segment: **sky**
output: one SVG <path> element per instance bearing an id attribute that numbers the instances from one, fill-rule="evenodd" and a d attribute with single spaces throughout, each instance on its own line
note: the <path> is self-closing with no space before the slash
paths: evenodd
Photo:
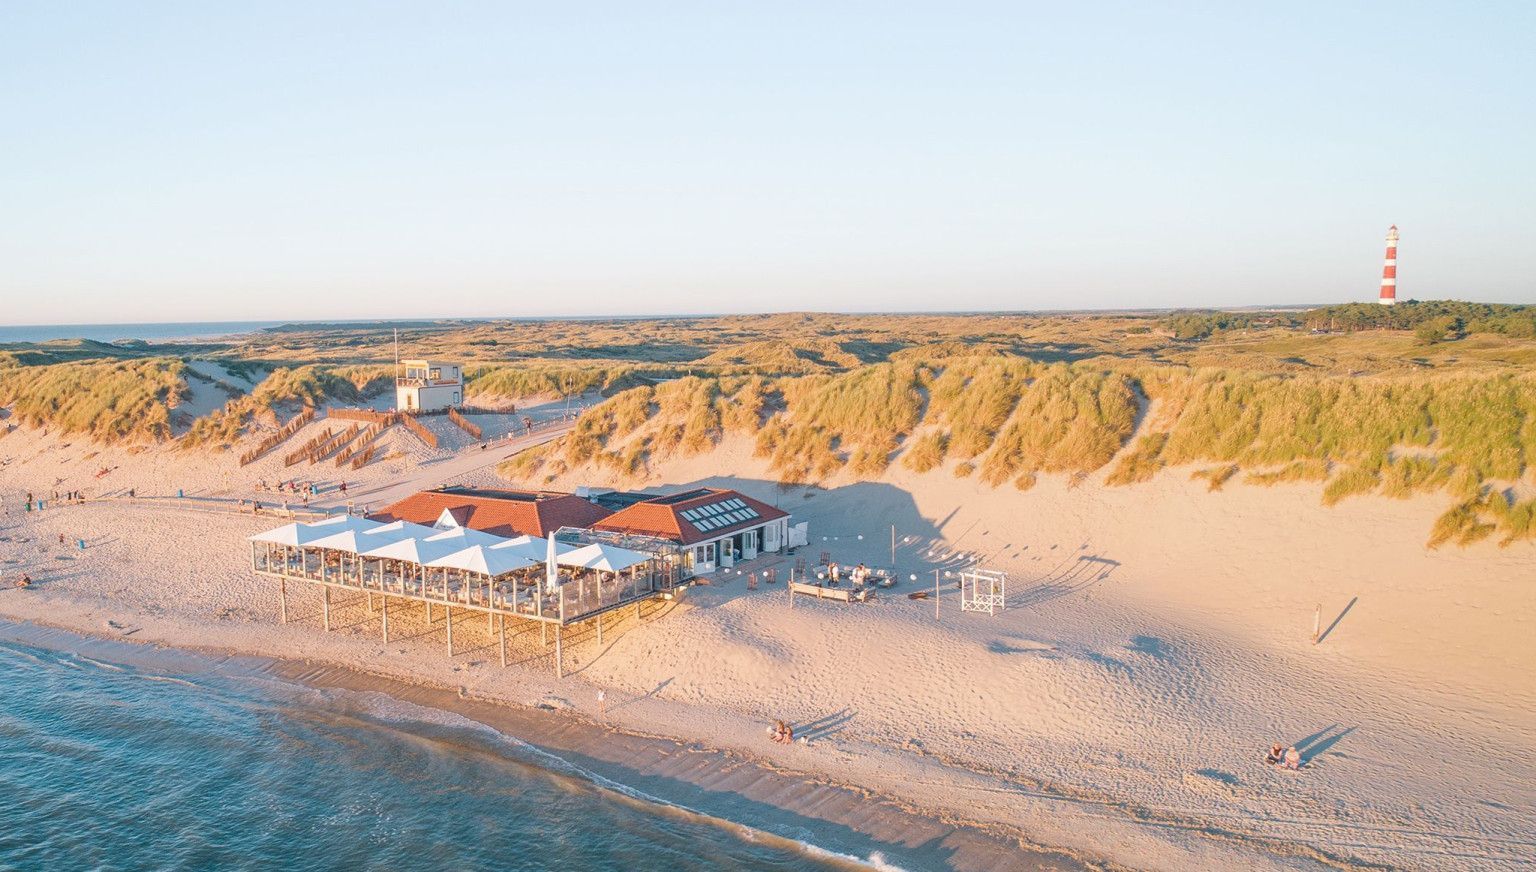
<path id="1" fill-rule="evenodd" d="M 30 2 L 0 3 L 0 324 L 819 311 L 932 311 L 1234 306 L 1374 300 L 1388 224 L 1400 226 L 1399 297 L 1536 303 L 1536 51 L 1536 3 L 1178 3 L 378 3 Z"/>

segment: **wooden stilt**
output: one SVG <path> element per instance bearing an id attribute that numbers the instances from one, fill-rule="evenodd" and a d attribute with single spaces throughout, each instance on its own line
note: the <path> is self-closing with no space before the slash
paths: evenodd
<path id="1" fill-rule="evenodd" d="M 388 632 L 389 628 L 388 619 L 388 598 L 385 594 L 381 600 L 382 630 L 383 640 L 387 645 L 388 641 Z"/>
<path id="2" fill-rule="evenodd" d="M 557 679 L 563 679 L 563 650 L 562 646 L 563 630 L 563 625 L 557 623 L 556 628 L 555 655 Z"/>
<path id="3" fill-rule="evenodd" d="M 324 629 L 328 632 L 330 629 L 330 588 L 327 586 L 322 586 L 323 598 Z"/>
<path id="4" fill-rule="evenodd" d="M 547 633 L 548 623 L 544 621 L 540 621 L 541 635 L 541 643 L 543 647 L 548 648 L 548 642 Z"/>
<path id="5" fill-rule="evenodd" d="M 596 619 L 596 636 L 597 642 L 600 646 L 603 641 L 603 615 L 599 614 Z"/>
<path id="6" fill-rule="evenodd" d="M 365 592 L 367 613 L 371 615 L 373 612 L 373 599 L 371 591 Z"/>
<path id="7" fill-rule="evenodd" d="M 425 602 L 426 610 L 426 619 L 429 624 L 432 622 L 432 605 L 430 600 Z"/>
<path id="8" fill-rule="evenodd" d="M 507 666 L 506 638 L 505 619 L 505 615 L 498 613 L 496 617 L 499 631 L 500 658 L 502 667 Z"/>
<path id="9" fill-rule="evenodd" d="M 287 624 L 288 618 L 286 600 L 285 580 L 280 578 L 279 581 L 280 605 L 280 611 L 281 623 Z"/>
<path id="10" fill-rule="evenodd" d="M 445 616 L 447 631 L 447 643 L 449 656 L 452 657 L 453 653 L 453 636 L 452 611 L 450 606 L 445 606 Z"/>

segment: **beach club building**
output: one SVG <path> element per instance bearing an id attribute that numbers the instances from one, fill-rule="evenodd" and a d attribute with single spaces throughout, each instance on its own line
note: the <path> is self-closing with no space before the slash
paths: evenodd
<path id="1" fill-rule="evenodd" d="M 600 645 L 605 615 L 632 607 L 638 619 L 645 601 L 670 598 L 692 578 L 806 541 L 806 524 L 789 526 L 789 513 L 733 490 L 700 487 L 673 494 L 602 492 L 584 494 L 452 487 L 417 493 L 366 517 L 338 514 L 310 522 L 294 522 L 250 536 L 252 571 L 276 581 L 280 617 L 287 623 L 289 582 L 320 589 L 323 626 L 330 630 L 333 594 L 363 595 L 370 616 L 376 611 L 385 643 L 389 642 L 390 603 L 423 605 L 429 626 L 436 608 L 445 625 L 449 654 L 454 653 L 454 612 L 484 615 L 498 642 L 503 666 L 507 661 L 507 620 L 536 623 L 545 645 L 553 629 L 555 674 L 563 676 L 563 632 L 574 625 L 593 625 Z"/>
<path id="2" fill-rule="evenodd" d="M 789 526 L 790 514 L 732 489 L 696 488 L 672 494 L 585 489 L 578 493 L 448 487 L 414 494 L 369 516 L 383 522 L 403 521 L 427 525 L 454 525 L 502 536 L 551 537 L 566 529 L 565 539 L 647 540 L 653 548 L 668 545 L 680 579 L 706 574 L 805 542 L 805 525 Z"/>
<path id="3" fill-rule="evenodd" d="M 593 499 L 617 506 L 617 510 L 592 525 L 595 530 L 650 537 L 675 543 L 683 548 L 683 564 L 690 575 L 704 575 L 788 547 L 791 535 L 789 513 L 733 490 L 710 488 L 697 488 L 670 495 L 634 494 L 598 494 Z"/>

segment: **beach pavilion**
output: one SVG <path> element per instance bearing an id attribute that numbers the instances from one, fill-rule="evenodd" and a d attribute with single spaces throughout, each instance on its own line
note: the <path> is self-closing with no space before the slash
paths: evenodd
<path id="1" fill-rule="evenodd" d="M 593 621 L 601 642 L 603 615 L 631 604 L 638 610 L 643 600 L 669 595 L 676 582 L 671 553 L 600 542 L 572 542 L 526 535 L 508 537 L 460 526 L 445 518 L 433 527 L 405 520 L 384 521 L 340 515 L 309 523 L 292 523 L 249 537 L 253 572 L 277 580 L 281 620 L 288 622 L 288 581 L 319 586 L 325 630 L 329 630 L 333 590 L 364 592 L 370 615 L 377 599 L 383 636 L 388 639 L 390 602 L 423 603 L 430 624 L 435 604 L 443 611 L 451 656 L 454 610 L 485 614 L 492 632 L 499 633 L 502 663 L 506 662 L 506 619 L 538 622 L 547 645 L 550 626 L 554 627 L 556 672 L 563 675 L 563 637 L 566 626 Z M 580 538 L 580 531 L 561 530 L 564 539 Z"/>

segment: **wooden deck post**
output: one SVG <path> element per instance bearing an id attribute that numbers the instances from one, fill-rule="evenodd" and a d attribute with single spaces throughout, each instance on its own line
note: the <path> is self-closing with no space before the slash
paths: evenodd
<path id="1" fill-rule="evenodd" d="M 447 641 L 448 653 L 451 659 L 453 653 L 453 638 L 452 615 L 451 606 L 445 606 L 445 616 L 447 631 Z"/>
<path id="2" fill-rule="evenodd" d="M 603 641 L 603 616 L 600 612 L 596 619 L 596 636 L 597 642 L 600 646 Z"/>
<path id="3" fill-rule="evenodd" d="M 327 633 L 330 629 L 330 587 L 322 585 L 323 601 L 324 628 Z"/>
<path id="4" fill-rule="evenodd" d="M 540 620 L 541 636 L 541 644 L 544 648 L 548 647 L 547 629 L 548 622 Z"/>
<path id="5" fill-rule="evenodd" d="M 497 618 L 499 633 L 500 659 L 502 667 L 507 666 L 506 641 L 505 615 L 498 613 Z"/>
<path id="6" fill-rule="evenodd" d="M 388 634 L 389 627 L 388 624 L 388 596 L 383 594 L 381 602 L 382 625 L 383 641 L 387 644 L 389 639 Z"/>
<path id="7" fill-rule="evenodd" d="M 562 646 L 563 630 L 563 624 L 556 624 L 556 631 L 555 654 L 557 679 L 563 679 L 563 650 Z"/>
<path id="8" fill-rule="evenodd" d="M 288 619 L 286 603 L 286 599 L 285 580 L 280 577 L 279 582 L 280 606 L 280 614 L 281 622 L 286 624 Z"/>
<path id="9" fill-rule="evenodd" d="M 429 625 L 432 621 L 432 605 L 430 600 L 427 600 L 425 604 L 426 608 L 426 619 Z"/>

